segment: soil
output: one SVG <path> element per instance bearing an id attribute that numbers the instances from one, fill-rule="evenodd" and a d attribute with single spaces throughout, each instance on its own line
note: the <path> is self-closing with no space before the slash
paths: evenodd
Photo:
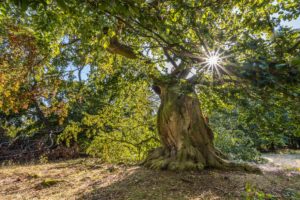
<path id="1" fill-rule="evenodd" d="M 153 170 L 146 169 L 138 166 L 116 165 L 103 163 L 99 160 L 90 158 L 71 160 L 45 164 L 17 165 L 7 165 L 0 168 L 0 200 L 33 199 L 96 199 L 105 200 L 110 199 L 114 200 L 123 199 L 142 200 L 140 199 L 163 200 L 172 199 L 176 200 L 185 199 L 195 200 L 226 199 L 300 199 L 300 169 L 299 158 L 300 154 L 266 154 L 262 156 L 271 162 L 259 165 L 263 172 L 262 174 L 257 174 L 234 171 L 224 171 L 209 169 L 198 172 L 176 172 Z"/>

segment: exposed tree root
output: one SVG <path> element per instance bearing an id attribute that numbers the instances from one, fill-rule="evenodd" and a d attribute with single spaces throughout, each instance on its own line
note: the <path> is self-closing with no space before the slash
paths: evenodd
<path id="1" fill-rule="evenodd" d="M 150 153 L 148 158 L 144 161 L 144 166 L 154 169 L 171 170 L 202 170 L 205 168 L 215 168 L 225 170 L 236 170 L 252 172 L 260 172 L 259 168 L 245 163 L 237 163 L 229 161 L 228 160 L 227 156 L 214 147 L 213 141 L 214 137 L 212 130 L 209 126 L 208 121 L 204 117 L 202 113 L 200 103 L 193 88 L 187 89 L 184 85 L 176 84 L 166 85 L 162 84 L 156 87 L 156 90 L 161 100 L 161 104 L 158 113 L 157 122 L 159 135 L 161 139 L 162 147 L 154 150 Z"/>
<path id="2" fill-rule="evenodd" d="M 158 148 L 156 149 L 150 153 L 149 157 L 144 161 L 143 165 L 152 169 L 171 170 L 200 170 L 204 169 L 204 166 L 203 161 L 199 155 L 194 155 L 191 154 L 188 156 L 187 152 L 183 151 L 179 152 L 175 155 L 170 155 L 172 154 L 167 151 L 166 151 L 162 148 Z M 197 157 L 198 156 L 198 159 L 194 159 Z"/>
<path id="3" fill-rule="evenodd" d="M 222 158 L 218 158 L 219 160 L 220 165 L 214 166 L 211 167 L 227 170 L 232 170 L 243 171 L 255 173 L 262 173 L 261 169 L 258 167 L 254 165 L 251 165 L 247 163 L 239 163 L 231 161 L 220 159 Z"/>
<path id="4" fill-rule="evenodd" d="M 233 170 L 251 172 L 255 173 L 259 173 L 262 171 L 258 167 L 244 163 L 238 163 L 225 160 L 220 157 L 214 153 L 209 154 L 209 156 L 203 156 L 200 151 L 193 147 L 179 151 L 175 154 L 160 147 L 154 150 L 150 153 L 148 157 L 142 164 L 147 167 L 151 169 L 169 170 L 173 171 L 188 170 L 194 170 L 199 171 L 205 168 L 213 168 L 225 170 Z M 219 153 L 219 151 L 216 152 Z"/>

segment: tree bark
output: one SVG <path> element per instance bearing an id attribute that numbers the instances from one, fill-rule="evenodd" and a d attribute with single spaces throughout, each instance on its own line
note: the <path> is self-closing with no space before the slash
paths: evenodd
<path id="1" fill-rule="evenodd" d="M 158 112 L 157 123 L 159 133 L 162 146 L 152 151 L 143 163 L 147 167 L 155 169 L 182 170 L 201 170 L 207 167 L 223 169 L 230 169 L 260 172 L 259 168 L 245 164 L 231 162 L 224 160 L 225 156 L 213 146 L 213 132 L 209 127 L 203 116 L 198 98 L 189 80 L 185 85 L 177 82 L 187 74 L 183 64 L 181 67 L 173 63 L 177 69 L 173 71 L 170 77 L 162 77 L 166 82 L 162 84 L 162 80 L 153 79 L 154 82 L 161 82 L 153 87 L 154 91 L 160 96 L 161 104 Z M 123 44 L 119 43 L 116 37 L 110 40 L 109 51 L 131 59 L 135 59 L 138 57 L 131 48 Z M 197 59 L 200 57 L 183 51 L 182 56 Z M 172 61 L 168 53 L 166 56 Z M 176 81 L 169 81 L 175 77 Z"/>
<path id="2" fill-rule="evenodd" d="M 158 111 L 157 124 L 162 146 L 152 151 L 144 163 L 145 166 L 155 169 L 176 170 L 201 170 L 208 167 L 223 169 L 232 169 L 250 171 L 260 171 L 257 167 L 239 163 L 234 163 L 223 159 L 224 157 L 222 153 L 214 147 L 213 140 L 213 133 L 203 116 L 198 98 L 193 88 L 174 84 L 176 85 L 164 85 L 155 86 L 154 89 L 161 99 L 161 104 Z"/>

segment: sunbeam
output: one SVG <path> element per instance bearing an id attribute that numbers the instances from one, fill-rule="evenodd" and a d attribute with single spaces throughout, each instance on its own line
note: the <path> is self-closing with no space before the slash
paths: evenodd
<path id="1" fill-rule="evenodd" d="M 198 63 L 200 64 L 200 68 L 198 71 L 198 72 L 202 72 L 212 74 L 212 75 L 215 74 L 219 77 L 221 77 L 221 71 L 226 72 L 224 73 L 229 74 L 228 69 L 227 71 L 223 65 L 225 63 L 225 59 L 229 57 L 231 57 L 231 55 L 229 55 L 223 56 L 224 52 L 220 53 L 218 48 L 216 51 L 212 51 L 205 54 L 205 57 L 202 57 L 204 61 L 205 62 Z"/>

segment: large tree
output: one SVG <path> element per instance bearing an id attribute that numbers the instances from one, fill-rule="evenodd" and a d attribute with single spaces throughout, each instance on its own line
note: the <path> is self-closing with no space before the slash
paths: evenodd
<path id="1" fill-rule="evenodd" d="M 110 57 L 114 54 L 128 60 L 132 64 L 141 68 L 135 72 L 142 75 L 152 82 L 154 91 L 158 94 L 161 102 L 157 115 L 157 126 L 162 147 L 152 151 L 143 164 L 152 168 L 176 170 L 191 169 L 202 169 L 206 167 L 211 167 L 225 169 L 257 170 L 253 167 L 227 161 L 224 155 L 213 146 L 214 134 L 209 126 L 208 119 L 203 115 L 197 95 L 197 85 L 218 85 L 239 87 L 246 90 L 250 84 L 258 89 L 269 87 L 277 90 L 288 97 L 298 95 L 296 86 L 299 80 L 299 32 L 279 27 L 281 20 L 289 20 L 299 17 L 299 1 L 295 0 L 273 1 L 263 1 L 259 0 L 251 1 L 205 1 L 189 0 L 183 1 L 135 0 L 114 0 L 110 1 L 92 0 L 83 1 L 79 0 L 64 1 L 60 0 L 41 0 L 37 1 L 21 0 L 8 1 L 1 6 L 1 22 L 9 21 L 16 26 L 20 25 L 28 27 L 34 31 L 37 39 L 49 53 L 45 58 L 50 66 L 60 61 L 70 62 L 75 66 L 82 68 L 86 66 L 100 66 L 111 61 Z"/>

